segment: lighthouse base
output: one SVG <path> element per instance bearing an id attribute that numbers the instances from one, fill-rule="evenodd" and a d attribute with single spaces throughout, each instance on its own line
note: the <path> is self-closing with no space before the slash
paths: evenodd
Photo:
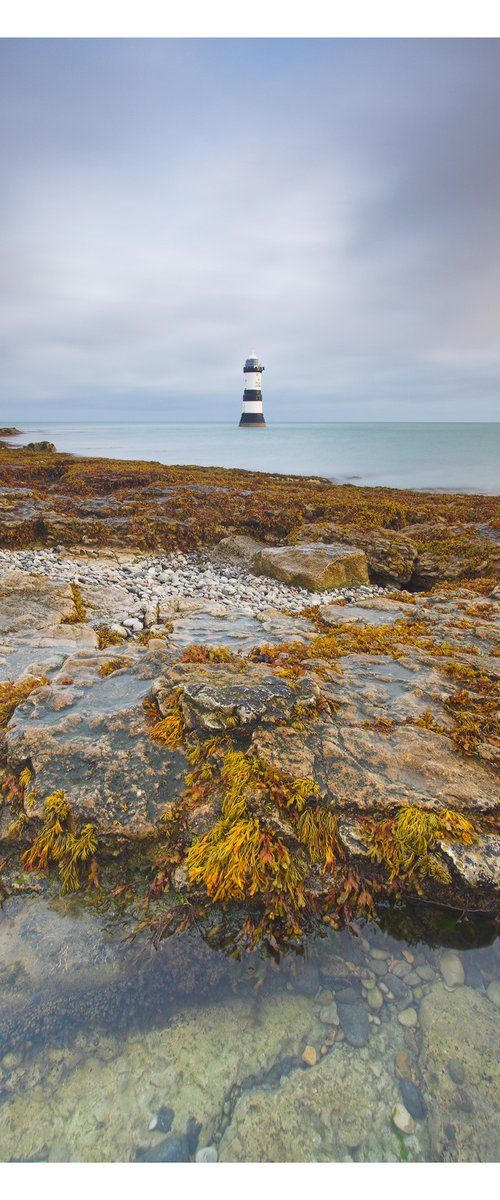
<path id="1" fill-rule="evenodd" d="M 248 412 L 243 412 L 239 423 L 239 427 L 265 427 L 266 423 L 262 413 Z"/>

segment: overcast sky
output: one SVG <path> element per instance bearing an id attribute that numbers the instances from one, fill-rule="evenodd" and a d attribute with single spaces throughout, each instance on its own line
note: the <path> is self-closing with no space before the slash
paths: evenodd
<path id="1" fill-rule="evenodd" d="M 243 359 L 255 350 L 264 364 L 265 413 L 272 419 L 498 419 L 500 384 L 500 40 L 63 40 L 0 41 L 0 335 L 1 343 L 0 420 L 152 417 L 232 420 L 241 400 Z"/>

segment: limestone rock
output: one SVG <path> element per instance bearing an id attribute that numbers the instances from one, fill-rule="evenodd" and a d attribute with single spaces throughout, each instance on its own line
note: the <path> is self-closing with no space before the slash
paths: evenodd
<path id="1" fill-rule="evenodd" d="M 265 725 L 284 718 L 292 718 L 296 704 L 312 706 L 317 702 L 318 686 L 310 679 L 304 678 L 294 690 L 287 681 L 275 675 L 266 667 L 256 664 L 243 671 L 221 664 L 211 664 L 203 667 L 190 666 L 183 673 L 177 672 L 177 685 L 180 689 L 181 702 L 186 721 L 190 728 L 214 731 L 228 728 L 228 720 L 235 724 L 233 728 L 252 729 L 257 723 Z M 155 683 L 153 690 L 161 712 L 168 712 L 168 697 L 172 691 L 171 683 L 161 680 Z"/>
<path id="2" fill-rule="evenodd" d="M 242 535 L 235 534 L 224 538 L 218 543 L 215 553 L 218 558 L 231 560 L 251 567 L 256 557 L 264 548 L 263 544 L 255 539 Z"/>
<path id="3" fill-rule="evenodd" d="M 283 582 L 315 591 L 326 590 L 333 587 L 365 584 L 369 582 L 366 558 L 363 551 L 351 545 L 336 544 L 326 545 L 317 543 L 308 545 L 275 547 L 262 550 L 254 559 L 253 568 L 256 574 L 264 574 Z"/>
<path id="4" fill-rule="evenodd" d="M 415 561 L 417 557 L 417 549 L 411 540 L 411 530 L 407 536 L 403 536 L 398 532 L 382 528 L 361 529 L 353 525 L 344 526 L 330 523 L 323 523 L 301 526 L 290 535 L 289 541 L 296 545 L 304 542 L 345 543 L 358 547 L 365 552 L 371 579 L 376 582 L 404 584 L 409 582 L 413 574 Z"/>

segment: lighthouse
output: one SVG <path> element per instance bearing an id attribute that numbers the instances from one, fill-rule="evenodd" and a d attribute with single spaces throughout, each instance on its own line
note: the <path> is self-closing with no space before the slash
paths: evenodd
<path id="1" fill-rule="evenodd" d="M 261 376 L 264 369 L 256 356 L 252 355 L 246 359 L 243 370 L 244 374 L 244 388 L 242 414 L 240 421 L 240 427 L 265 427 L 262 405 Z"/>

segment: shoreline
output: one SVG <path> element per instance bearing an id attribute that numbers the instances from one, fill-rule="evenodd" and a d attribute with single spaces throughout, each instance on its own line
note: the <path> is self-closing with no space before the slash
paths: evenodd
<path id="1" fill-rule="evenodd" d="M 271 937 L 285 945 L 305 936 L 318 917 L 338 927 L 399 896 L 491 914 L 499 902 L 499 808 L 494 764 L 497 741 L 493 704 L 498 668 L 493 644 L 498 623 L 498 505 L 488 498 L 335 487 L 319 479 L 71 456 L 35 449 L 0 452 L 0 570 L 5 632 L 1 641 L 5 804 L 0 824 L 5 886 L 30 891 L 46 865 L 49 891 L 114 887 L 126 863 L 135 882 L 130 909 L 146 913 L 153 937 L 174 931 L 196 903 L 206 922 L 229 922 L 242 946 Z M 56 798 L 58 819 L 76 859 L 46 861 L 40 839 L 51 841 Z M 240 883 L 232 883 L 234 829 L 243 844 Z"/>

